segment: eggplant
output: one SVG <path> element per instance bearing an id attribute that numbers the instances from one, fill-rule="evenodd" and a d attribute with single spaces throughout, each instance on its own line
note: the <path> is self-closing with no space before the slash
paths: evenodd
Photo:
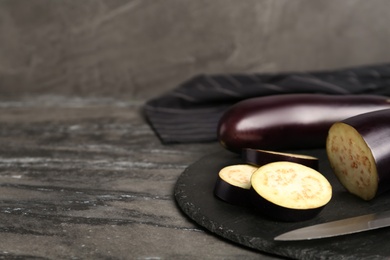
<path id="1" fill-rule="evenodd" d="M 341 184 L 351 193 L 366 201 L 371 200 L 383 193 L 390 190 L 390 109 L 383 109 L 385 110 L 376 111 L 362 114 L 334 123 L 329 130 L 326 146 L 326 151 L 331 167 Z"/>
<path id="2" fill-rule="evenodd" d="M 258 166 L 258 167 L 272 162 L 281 161 L 286 161 L 295 162 L 307 166 L 316 170 L 318 170 L 319 166 L 319 162 L 318 158 L 308 155 L 292 153 L 279 152 L 266 150 L 247 148 L 243 148 L 241 155 L 243 161 L 251 165 Z"/>
<path id="3" fill-rule="evenodd" d="M 241 101 L 237 103 L 227 110 L 222 116 L 219 121 L 217 129 L 217 137 L 220 144 L 227 149 L 233 152 L 240 153 L 243 148 L 266 149 L 278 151 L 302 149 L 325 148 L 327 134 L 329 129 L 332 124 L 341 120 L 363 113 L 390 108 L 390 101 L 387 97 L 370 95 L 338 95 L 316 94 L 283 94 L 252 98 Z"/>
<path id="4" fill-rule="evenodd" d="M 250 181 L 252 174 L 259 168 L 248 164 L 238 164 L 236 165 L 230 165 L 225 167 L 220 170 L 218 176 L 214 189 L 214 195 L 219 198 L 231 204 L 242 206 L 250 206 L 249 192 L 251 185 Z"/>
<path id="5" fill-rule="evenodd" d="M 290 222 L 307 220 L 313 218 L 319 214 L 332 198 L 332 187 L 328 180 L 319 172 L 309 167 L 297 163 L 281 161 L 267 164 L 261 167 L 252 174 L 251 181 L 250 196 L 252 205 L 256 211 L 272 219 L 277 220 Z"/>

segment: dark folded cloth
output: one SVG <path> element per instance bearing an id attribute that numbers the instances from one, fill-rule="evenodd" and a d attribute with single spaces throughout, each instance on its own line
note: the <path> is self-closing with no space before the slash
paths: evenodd
<path id="1" fill-rule="evenodd" d="M 143 108 L 147 119 L 157 135 L 164 144 L 215 141 L 218 122 L 222 114 L 235 103 L 248 98 L 270 95 L 296 93 L 319 93 L 335 95 L 356 94 L 370 94 L 390 96 L 390 64 L 378 64 L 333 70 L 308 72 L 241 74 L 217 75 L 199 75 L 185 82 L 169 92 L 146 102 Z"/>

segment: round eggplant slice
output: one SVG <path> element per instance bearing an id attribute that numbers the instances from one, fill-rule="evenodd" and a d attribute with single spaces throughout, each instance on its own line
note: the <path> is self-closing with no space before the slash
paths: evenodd
<path id="1" fill-rule="evenodd" d="M 247 163 L 256 166 L 261 166 L 272 162 L 281 161 L 286 161 L 295 162 L 307 166 L 316 170 L 318 170 L 319 162 L 318 158 L 308 155 L 298 154 L 279 152 L 266 150 L 247 148 L 242 149 L 242 159 Z"/>
<path id="2" fill-rule="evenodd" d="M 384 192 L 390 190 L 390 109 L 367 113 L 349 118 L 337 123 L 333 124 L 329 130 L 326 147 L 328 158 L 332 169 L 342 185 L 351 193 L 367 201 L 372 199 Z"/>
<path id="3" fill-rule="evenodd" d="M 326 204 L 331 200 L 332 194 L 332 188 L 330 183 L 322 174 L 315 170 L 306 166 L 292 162 L 275 162 L 262 166 L 252 174 L 250 194 L 252 205 L 256 210 L 272 219 L 291 222 L 307 220 L 312 218 L 319 214 Z"/>
<path id="4" fill-rule="evenodd" d="M 242 206 L 246 206 L 250 205 L 249 196 L 249 192 L 251 184 L 250 182 L 253 172 L 259 168 L 254 166 L 245 164 L 239 164 L 237 165 L 233 165 L 227 166 L 221 169 L 218 176 L 214 189 L 214 194 L 219 198 L 229 203 Z"/>

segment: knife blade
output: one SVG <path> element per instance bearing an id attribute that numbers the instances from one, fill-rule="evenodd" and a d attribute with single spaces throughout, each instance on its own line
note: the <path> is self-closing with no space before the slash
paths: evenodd
<path id="1" fill-rule="evenodd" d="M 293 230 L 282 234 L 275 237 L 274 240 L 279 241 L 284 241 L 307 240 L 324 238 L 344 235 L 367 231 L 386 227 L 390 226 L 390 211 L 383 211 L 385 212 L 375 213 L 333 221 L 314 225 Z"/>

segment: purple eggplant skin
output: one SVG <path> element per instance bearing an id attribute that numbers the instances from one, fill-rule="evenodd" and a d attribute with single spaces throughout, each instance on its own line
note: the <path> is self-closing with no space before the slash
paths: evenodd
<path id="1" fill-rule="evenodd" d="M 249 207 L 251 205 L 250 202 L 249 191 L 250 190 L 239 187 L 230 184 L 225 181 L 219 177 L 218 176 L 214 189 L 214 195 L 220 199 L 229 203 L 232 204 L 245 207 Z"/>
<path id="2" fill-rule="evenodd" d="M 275 95 L 251 98 L 238 102 L 225 112 L 220 119 L 217 129 L 217 137 L 220 144 L 227 149 L 233 152 L 240 153 L 243 148 L 268 149 L 276 151 L 320 148 L 324 148 L 326 144 L 327 131 L 332 124 L 338 121 L 363 113 L 390 108 L 390 101 L 388 97 L 372 95 L 338 95 L 316 94 L 283 94 L 279 95 Z"/>
<path id="3" fill-rule="evenodd" d="M 383 110 L 362 114 L 340 121 L 343 123 L 353 127 L 358 132 L 365 142 L 370 150 L 376 165 L 378 185 L 375 197 L 390 190 L 390 109 Z"/>

